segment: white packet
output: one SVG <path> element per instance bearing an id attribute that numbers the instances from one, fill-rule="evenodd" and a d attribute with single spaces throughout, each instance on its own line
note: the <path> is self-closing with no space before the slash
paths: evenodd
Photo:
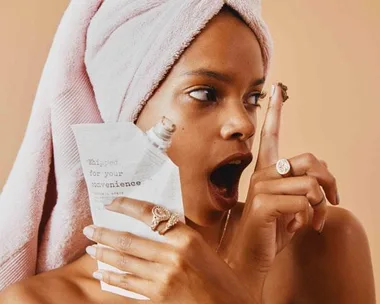
<path id="1" fill-rule="evenodd" d="M 165 207 L 171 211 L 178 213 L 181 221 L 185 222 L 179 174 L 179 169 L 166 154 L 153 145 L 148 139 L 147 135 L 134 124 L 129 122 L 120 122 L 116 123 L 72 125 L 79 151 L 82 167 L 88 190 L 92 217 L 95 225 L 115 230 L 131 232 L 136 235 L 163 242 L 165 237 L 153 232 L 149 226 L 131 217 L 104 209 L 104 205 L 110 204 L 114 198 L 123 196 L 150 202 Z M 101 281 L 101 289 L 131 298 L 144 300 L 149 298 L 121 288 L 109 285 Z M 108 264 L 98 261 L 98 269 L 108 270 L 120 273 L 124 272 Z"/>

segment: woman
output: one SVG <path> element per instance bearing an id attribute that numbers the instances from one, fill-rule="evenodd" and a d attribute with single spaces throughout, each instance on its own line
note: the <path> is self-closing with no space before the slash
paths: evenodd
<path id="1" fill-rule="evenodd" d="M 164 114 L 179 122 L 168 155 L 180 168 L 186 223 L 178 223 L 166 233 L 166 243 L 149 241 L 127 233 L 121 233 L 93 226 L 88 227 L 83 231 L 90 240 L 110 246 L 113 250 L 92 246 L 87 249 L 88 253 L 69 265 L 33 277 L 11 286 L 0 295 L 1 303 L 138 303 L 138 301 L 101 291 L 98 280 L 145 295 L 154 303 L 375 303 L 374 285 L 368 243 L 364 230 L 356 218 L 345 209 L 327 206 L 340 204 L 336 183 L 326 164 L 309 152 L 289 159 L 292 174 L 280 175 L 275 165 L 278 160 L 278 138 L 282 105 L 286 96 L 286 86 L 279 84 L 273 86 L 262 134 L 256 168 L 252 175 L 245 204 L 225 198 L 236 197 L 236 188 L 241 172 L 252 160 L 251 150 L 255 133 L 258 127 L 256 119 L 265 80 L 262 56 L 257 38 L 235 11 L 226 6 L 207 25 L 180 57 L 141 112 L 136 123 L 142 130 L 147 130 Z M 107 209 L 137 218 L 150 226 L 153 204 L 119 197 Z M 96 259 L 133 273 L 125 276 L 111 273 L 93 274 L 97 269 Z M 228 161 L 242 161 L 230 174 L 235 178 L 225 178 L 218 167 Z M 162 222 L 157 230 L 162 230 L 166 225 Z"/>

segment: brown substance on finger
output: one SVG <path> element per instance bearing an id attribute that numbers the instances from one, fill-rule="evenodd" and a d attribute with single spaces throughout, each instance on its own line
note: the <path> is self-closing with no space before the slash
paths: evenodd
<path id="1" fill-rule="evenodd" d="M 282 91 L 283 103 L 288 99 L 289 99 L 289 96 L 287 94 L 288 87 L 282 83 L 280 82 L 277 84 L 281 87 Z"/>

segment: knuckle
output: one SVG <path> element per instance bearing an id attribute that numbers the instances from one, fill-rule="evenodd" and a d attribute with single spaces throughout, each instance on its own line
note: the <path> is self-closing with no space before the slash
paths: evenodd
<path id="1" fill-rule="evenodd" d="M 97 227 L 95 230 L 94 234 L 93 239 L 101 243 L 105 240 L 103 240 L 104 236 L 104 232 L 105 232 L 104 228 L 100 227 Z"/>
<path id="2" fill-rule="evenodd" d="M 170 269 L 170 267 L 168 270 L 164 272 L 163 279 L 163 283 L 167 290 L 170 290 L 178 280 L 177 281 L 179 271 L 175 268 Z"/>
<path id="3" fill-rule="evenodd" d="M 132 238 L 130 234 L 128 233 L 125 233 L 121 234 L 117 237 L 116 246 L 118 250 L 123 251 L 127 251 L 131 248 L 132 242 Z"/>
<path id="4" fill-rule="evenodd" d="M 150 204 L 144 203 L 143 204 L 139 204 L 140 212 L 140 214 L 145 215 L 151 215 L 152 213 L 152 206 Z"/>
<path id="5" fill-rule="evenodd" d="M 260 193 L 255 196 L 253 200 L 253 207 L 251 210 L 253 216 L 259 218 L 264 217 L 269 214 L 271 213 L 271 209 L 273 205 L 269 199 L 269 196 L 265 194 Z"/>
<path id="6" fill-rule="evenodd" d="M 176 286 L 175 285 L 179 282 L 180 278 L 179 277 L 180 273 L 177 269 L 173 267 L 170 268 L 162 269 L 161 274 L 160 284 L 158 284 L 157 289 L 155 295 L 155 299 L 158 303 L 162 303 L 166 302 L 168 297 L 172 294 Z"/>
<path id="7" fill-rule="evenodd" d="M 96 246 L 96 252 L 95 256 L 97 260 L 103 261 L 104 259 L 104 249 L 98 246 Z"/>
<path id="8" fill-rule="evenodd" d="M 177 251 L 173 251 L 170 259 L 172 263 L 176 268 L 180 269 L 184 269 L 185 267 L 185 261 L 184 257 L 181 253 Z"/>
<path id="9" fill-rule="evenodd" d="M 254 184 L 253 185 L 253 191 L 255 194 L 259 194 L 260 193 L 262 188 L 263 188 L 263 182 L 261 181 L 259 181 Z"/>
<path id="10" fill-rule="evenodd" d="M 322 165 L 326 168 L 328 168 L 328 166 L 327 162 L 321 159 L 322 160 L 319 160 Z"/>
<path id="11" fill-rule="evenodd" d="M 314 189 L 319 189 L 319 184 L 316 178 L 312 176 L 305 176 L 306 180 L 307 188 L 309 189 L 316 190 Z"/>
<path id="12" fill-rule="evenodd" d="M 118 268 L 122 269 L 127 268 L 125 267 L 129 264 L 129 260 L 127 256 L 123 255 L 121 255 L 121 256 L 117 258 L 117 264 Z"/>
<path id="13" fill-rule="evenodd" d="M 162 284 L 162 285 L 158 287 L 155 296 L 155 302 L 158 303 L 165 303 L 170 295 L 170 291 L 169 290 L 165 285 L 166 284 Z"/>
<path id="14" fill-rule="evenodd" d="M 251 175 L 250 179 L 250 183 L 251 185 L 255 185 L 258 181 L 258 175 L 259 174 L 255 173 Z"/>
<path id="15" fill-rule="evenodd" d="M 314 164 L 317 160 L 317 158 L 311 153 L 305 153 L 304 155 L 303 153 L 303 158 L 306 164 L 308 164 L 310 166 Z"/>
<path id="16" fill-rule="evenodd" d="M 103 274 L 102 278 L 102 282 L 103 281 L 108 284 L 111 284 L 111 278 L 110 273 L 109 273 L 106 271 L 102 271 L 102 276 Z"/>
<path id="17" fill-rule="evenodd" d="M 307 197 L 309 201 L 310 204 L 312 205 L 320 203 L 320 202 L 322 198 L 321 197 L 321 193 L 319 192 L 313 191 L 309 193 Z"/>
<path id="18" fill-rule="evenodd" d="M 275 139 L 279 139 L 279 132 L 276 128 L 276 130 L 268 130 L 268 128 L 264 126 L 261 132 L 261 138 L 269 137 Z M 269 109 L 271 110 L 275 110 L 275 108 L 273 106 L 269 105 Z"/>
<path id="19" fill-rule="evenodd" d="M 183 251 L 183 253 L 182 254 L 188 251 L 188 250 L 192 250 L 199 247 L 199 245 L 201 241 L 201 235 L 195 231 L 189 231 L 188 233 L 184 234 L 180 242 L 181 242 L 180 247 Z"/>
<path id="20" fill-rule="evenodd" d="M 263 206 L 265 206 L 266 195 L 261 193 L 260 193 L 256 195 L 255 195 L 253 199 L 254 206 L 256 210 L 259 209 L 263 208 Z"/>
<path id="21" fill-rule="evenodd" d="M 305 210 L 308 209 L 309 204 L 310 204 L 308 199 L 304 196 L 300 196 L 298 199 L 297 203 L 298 203 L 301 210 Z"/>
<path id="22" fill-rule="evenodd" d="M 120 287 L 124 289 L 129 289 L 130 286 L 129 277 L 128 275 L 121 275 L 119 279 L 119 285 L 118 283 L 119 287 Z"/>
<path id="23" fill-rule="evenodd" d="M 308 210 L 308 209 L 310 205 L 309 200 L 305 197 L 303 197 L 301 202 L 301 206 L 303 210 Z"/>

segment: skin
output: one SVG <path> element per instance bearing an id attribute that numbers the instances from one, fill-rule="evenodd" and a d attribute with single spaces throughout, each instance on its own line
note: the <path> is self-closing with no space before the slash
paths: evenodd
<path id="1" fill-rule="evenodd" d="M 232 209 L 232 216 L 219 254 L 215 253 L 226 212 L 215 204 L 207 186 L 208 173 L 222 160 L 235 152 L 250 152 L 257 127 L 257 107 L 246 104 L 255 102 L 256 97 L 248 97 L 261 92 L 264 84 L 249 87 L 250 82 L 263 78 L 263 67 L 259 45 L 253 33 L 243 22 L 227 11 L 222 11 L 207 26 L 180 58 L 151 98 L 139 117 L 137 124 L 142 130 L 147 130 L 165 114 L 174 120 L 178 128 L 168 155 L 180 168 L 186 223 L 179 223 L 167 233 L 165 243 L 148 241 L 133 235 L 96 227 L 90 239 L 114 248 L 109 250 L 96 248 L 95 257 L 85 255 L 67 266 L 38 275 L 11 286 L 0 294 L 0 303 L 84 303 L 139 303 L 101 290 L 98 281 L 92 278 L 92 273 L 97 270 L 96 259 L 100 260 L 135 274 L 126 276 L 105 272 L 103 280 L 109 284 L 146 294 L 155 303 L 375 303 L 373 274 L 367 238 L 362 226 L 353 214 L 343 208 L 327 206 L 339 204 L 335 179 L 325 164 L 309 152 L 289 159 L 292 166 L 292 175 L 284 178 L 277 173 L 274 164 L 279 159 L 278 150 L 279 128 L 283 102 L 279 86 L 270 100 L 263 129 L 257 164 L 251 178 L 249 190 L 245 204 L 237 203 Z M 120 197 L 111 205 L 110 210 L 132 216 L 150 225 L 152 204 Z M 229 83 L 205 76 L 180 76 L 200 68 L 207 69 L 228 75 L 233 79 Z M 218 101 L 201 101 L 194 98 L 205 98 L 204 89 L 213 86 L 217 89 Z"/>

